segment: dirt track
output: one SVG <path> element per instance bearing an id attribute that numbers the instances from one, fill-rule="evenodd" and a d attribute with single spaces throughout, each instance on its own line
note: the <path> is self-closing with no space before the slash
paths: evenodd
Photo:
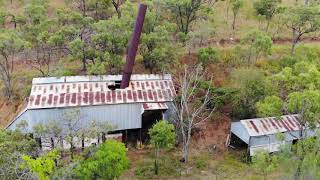
<path id="1" fill-rule="evenodd" d="M 199 43 L 194 45 L 194 48 L 198 48 L 210 46 L 215 46 L 226 47 L 230 46 L 235 45 L 240 42 L 240 39 L 237 38 L 237 39 L 228 38 L 224 39 L 224 38 L 219 40 L 215 39 L 211 39 L 205 40 Z M 302 38 L 301 42 L 310 43 L 320 43 L 320 37 L 304 37 L 306 38 Z M 289 38 L 276 38 L 278 39 L 273 39 L 273 43 L 276 44 L 291 44 L 292 40 Z"/>

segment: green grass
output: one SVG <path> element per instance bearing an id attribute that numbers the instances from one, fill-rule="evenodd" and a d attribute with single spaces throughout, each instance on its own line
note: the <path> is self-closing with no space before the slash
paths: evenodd
<path id="1" fill-rule="evenodd" d="M 237 153 L 232 152 L 219 155 L 219 159 L 218 157 L 210 155 L 207 151 L 198 151 L 192 152 L 189 163 L 185 164 L 180 162 L 179 159 L 181 158 L 179 149 L 175 149 L 168 152 L 163 152 L 161 156 L 160 161 L 159 174 L 157 175 L 154 174 L 154 160 L 153 151 L 151 151 L 147 154 L 142 157 L 130 166 L 134 171 L 133 176 L 130 176 L 131 179 L 214 179 L 218 179 L 257 180 L 263 179 L 262 175 L 255 171 L 251 165 L 244 162 L 244 158 Z M 271 179 L 276 179 L 278 178 L 276 174 L 270 174 L 268 177 Z M 128 178 L 128 174 L 127 174 L 120 179 L 124 179 Z"/>

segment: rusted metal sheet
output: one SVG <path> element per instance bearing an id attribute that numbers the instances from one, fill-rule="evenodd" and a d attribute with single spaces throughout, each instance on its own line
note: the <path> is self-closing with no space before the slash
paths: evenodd
<path id="1" fill-rule="evenodd" d="M 146 110 L 164 110 L 168 109 L 168 106 L 164 103 L 143 103 L 143 109 Z"/>
<path id="2" fill-rule="evenodd" d="M 27 109 L 55 108 L 56 107 L 72 107 L 98 105 L 135 103 L 163 103 L 172 101 L 175 95 L 175 90 L 170 75 L 133 75 L 132 80 L 127 88 L 123 89 L 117 89 L 113 90 L 109 88 L 115 85 L 117 81 L 121 80 L 121 76 L 77 76 L 73 77 L 49 78 L 38 78 L 33 80 L 33 84 L 29 100 Z"/>
<path id="3" fill-rule="evenodd" d="M 275 117 L 261 118 L 254 119 L 242 120 L 240 121 L 243 126 L 245 127 L 248 132 L 250 136 L 259 136 L 273 134 L 291 131 L 298 131 L 299 129 L 298 115 L 288 115 L 277 118 Z"/>
<path id="4" fill-rule="evenodd" d="M 270 153 L 279 151 L 284 145 L 290 145 L 293 143 L 291 142 L 281 141 L 283 142 L 275 142 L 268 144 L 257 146 L 250 146 L 249 148 L 250 156 L 254 156 L 257 152 L 259 152 L 263 150 L 264 151 L 270 152 Z"/>

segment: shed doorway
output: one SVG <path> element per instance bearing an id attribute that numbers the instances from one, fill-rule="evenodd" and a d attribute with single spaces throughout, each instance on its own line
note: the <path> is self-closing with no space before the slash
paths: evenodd
<path id="1" fill-rule="evenodd" d="M 145 143 L 149 141 L 150 139 L 149 135 L 148 134 L 148 130 L 158 121 L 163 119 L 163 116 L 164 110 L 146 110 L 148 111 L 144 111 L 144 113 L 142 115 L 142 122 L 141 135 L 140 139 L 142 143 Z"/>
<path id="2" fill-rule="evenodd" d="M 142 124 L 140 129 L 132 129 L 123 131 L 123 142 L 126 142 L 127 145 L 128 143 L 136 147 L 137 146 L 141 143 L 143 144 L 147 143 L 150 139 L 150 138 L 148 134 L 149 129 L 158 121 L 163 119 L 163 114 L 165 110 L 145 110 L 142 115 Z"/>

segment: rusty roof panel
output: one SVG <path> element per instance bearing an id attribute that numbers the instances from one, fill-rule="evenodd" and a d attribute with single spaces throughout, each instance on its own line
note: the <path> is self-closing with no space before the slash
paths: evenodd
<path id="1" fill-rule="evenodd" d="M 248 132 L 250 136 L 259 136 L 273 134 L 291 131 L 298 131 L 299 129 L 298 115 L 287 115 L 279 118 L 274 117 L 262 118 L 253 119 L 241 120 L 241 124 L 245 127 Z"/>
<path id="2" fill-rule="evenodd" d="M 33 81 L 33 85 L 28 104 L 28 109 L 54 108 L 59 107 L 72 107 L 77 106 L 98 105 L 113 104 L 136 103 L 160 103 L 172 101 L 176 93 L 170 75 L 133 75 L 128 88 L 112 90 L 107 87 L 110 85 L 115 85 L 115 81 L 121 80 L 121 76 L 80 76 L 56 78 L 52 77 L 48 78 L 35 78 Z"/>
<path id="3" fill-rule="evenodd" d="M 168 106 L 164 103 L 143 103 L 143 109 L 146 110 L 164 110 L 168 109 Z"/>

